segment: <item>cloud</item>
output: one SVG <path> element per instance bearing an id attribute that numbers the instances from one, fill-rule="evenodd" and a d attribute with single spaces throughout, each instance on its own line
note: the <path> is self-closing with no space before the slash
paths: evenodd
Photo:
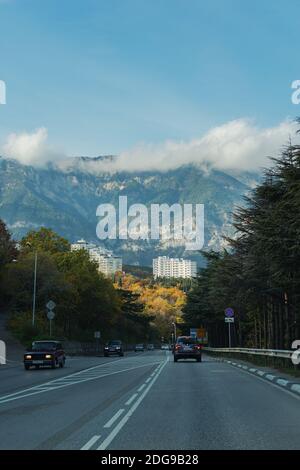
<path id="1" fill-rule="evenodd" d="M 205 169 L 213 168 L 226 171 L 233 170 L 247 171 L 256 170 L 269 164 L 267 156 L 277 156 L 290 137 L 295 141 L 300 138 L 296 136 L 297 124 L 287 120 L 274 127 L 266 128 L 258 128 L 252 121 L 245 119 L 231 121 L 211 129 L 201 137 L 187 141 L 181 141 L 169 140 L 160 144 L 141 143 L 130 149 L 121 153 L 116 159 L 109 158 L 102 160 L 68 158 L 61 152 L 54 151 L 49 147 L 47 130 L 43 127 L 32 133 L 10 134 L 4 147 L 4 154 L 8 157 L 14 158 L 25 164 L 41 166 L 50 161 L 55 162 L 61 170 L 68 171 L 75 167 L 79 167 L 83 171 L 94 173 L 124 171 L 144 171 L 159 170 L 164 171 L 177 168 L 182 165 L 192 163 L 200 165 Z"/>
<path id="2" fill-rule="evenodd" d="M 226 123 L 210 130 L 200 138 L 185 142 L 168 141 L 160 145 L 141 144 L 130 150 L 121 154 L 115 165 L 120 169 L 135 170 L 146 170 L 157 169 L 166 170 L 178 167 L 187 163 L 194 163 L 206 167 L 211 167 L 222 170 L 255 170 L 268 164 L 267 156 L 277 156 L 290 137 L 294 137 L 298 126 L 293 122 L 285 121 L 272 128 L 261 129 L 255 126 L 250 120 L 241 119 Z"/>
<path id="3" fill-rule="evenodd" d="M 6 157 L 16 159 L 21 163 L 27 165 L 43 166 L 46 163 L 50 161 L 56 161 L 64 157 L 62 154 L 50 148 L 47 141 L 48 139 L 48 133 L 46 128 L 42 127 L 31 133 L 25 132 L 18 134 L 13 133 L 8 136 L 6 142 L 3 147 L 3 152 Z"/>

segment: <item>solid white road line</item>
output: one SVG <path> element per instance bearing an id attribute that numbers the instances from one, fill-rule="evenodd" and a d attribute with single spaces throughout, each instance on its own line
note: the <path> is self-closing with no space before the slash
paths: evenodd
<path id="1" fill-rule="evenodd" d="M 124 409 L 120 409 L 119 411 L 115 413 L 115 414 L 104 426 L 104 428 L 108 428 L 112 426 L 114 423 L 121 415 L 125 410 Z"/>
<path id="2" fill-rule="evenodd" d="M 81 449 L 82 450 L 89 450 L 101 437 L 101 435 L 96 435 L 92 437 Z"/>
<path id="3" fill-rule="evenodd" d="M 161 373 L 165 366 L 167 365 L 168 361 L 166 360 L 160 368 L 155 376 L 146 389 L 143 393 L 133 405 L 126 414 L 112 431 L 100 445 L 97 450 L 105 450 L 121 430 L 135 411 L 146 396 L 149 392 Z"/>

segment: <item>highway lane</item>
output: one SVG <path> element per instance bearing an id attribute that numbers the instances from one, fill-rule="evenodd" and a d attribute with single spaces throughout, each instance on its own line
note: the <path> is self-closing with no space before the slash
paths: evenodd
<path id="1" fill-rule="evenodd" d="M 85 370 L 53 377 L 48 383 L 33 385 L 33 392 L 4 396 L 0 392 L 0 449 L 106 449 L 111 450 L 164 449 L 300 449 L 300 439 L 298 431 L 300 419 L 300 399 L 250 374 L 208 357 L 201 364 L 190 361 L 174 363 L 169 352 L 156 351 L 128 355 L 120 359 L 97 358 L 98 363 Z"/>
<path id="2" fill-rule="evenodd" d="M 65 374 L 56 374 L 59 370 L 49 370 L 52 375 L 51 380 L 47 379 L 23 388 L 18 386 L 16 390 L 0 395 L 0 449 L 25 449 L 82 448 L 89 435 L 89 424 L 96 418 L 110 421 L 115 406 L 124 399 L 128 400 L 134 389 L 139 388 L 145 377 L 152 373 L 166 355 L 156 354 L 127 354 L 122 358 L 97 358 L 97 364 L 77 372 L 64 370 Z M 44 376 L 45 370 L 33 371 L 36 376 L 39 372 Z M 80 437 L 77 443 L 74 436 L 79 431 Z M 29 373 L 23 370 L 25 376 Z"/>

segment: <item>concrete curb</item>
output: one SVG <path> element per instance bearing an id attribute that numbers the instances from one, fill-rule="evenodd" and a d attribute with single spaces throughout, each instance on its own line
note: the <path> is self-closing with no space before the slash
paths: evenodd
<path id="1" fill-rule="evenodd" d="M 265 372 L 256 368 L 251 366 L 247 366 L 243 364 L 236 363 L 236 362 L 224 359 L 221 359 L 222 362 L 225 362 L 234 367 L 239 368 L 259 377 L 265 380 L 275 384 L 282 388 L 288 390 L 296 395 L 300 397 L 300 384 L 282 378 L 282 377 L 274 375 L 269 372 Z"/>

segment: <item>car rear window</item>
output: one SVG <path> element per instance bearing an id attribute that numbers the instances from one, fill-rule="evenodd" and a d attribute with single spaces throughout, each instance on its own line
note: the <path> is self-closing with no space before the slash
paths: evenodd
<path id="1" fill-rule="evenodd" d="M 178 338 L 177 341 L 177 343 L 189 345 L 192 344 L 197 344 L 197 340 L 193 338 Z"/>

